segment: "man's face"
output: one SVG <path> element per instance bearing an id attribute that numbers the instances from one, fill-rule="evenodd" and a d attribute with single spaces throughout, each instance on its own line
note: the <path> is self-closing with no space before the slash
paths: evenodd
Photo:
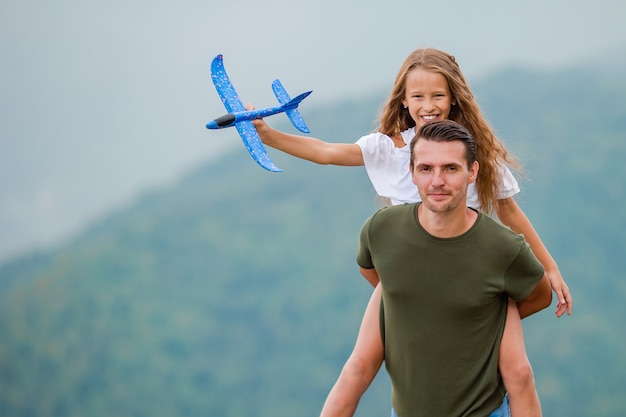
<path id="1" fill-rule="evenodd" d="M 418 188 L 419 193 L 426 208 L 433 212 L 440 213 L 447 213 L 459 207 L 466 207 L 467 186 L 475 180 L 478 170 L 478 163 L 476 162 L 468 169 L 465 154 L 465 146 L 461 141 L 441 142 L 434 142 L 421 139 L 416 142 L 413 154 L 413 163 L 410 167 L 413 181 Z"/>

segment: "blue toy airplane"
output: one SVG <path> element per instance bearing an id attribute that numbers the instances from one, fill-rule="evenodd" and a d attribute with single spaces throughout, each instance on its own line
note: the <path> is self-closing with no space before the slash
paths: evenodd
<path id="1" fill-rule="evenodd" d="M 302 132 L 306 133 L 310 132 L 300 113 L 297 109 L 300 102 L 312 92 L 311 90 L 291 99 L 278 79 L 274 80 L 272 87 L 274 94 L 281 105 L 257 110 L 246 110 L 234 88 L 223 66 L 223 58 L 221 54 L 213 59 L 211 67 L 212 80 L 221 99 L 228 112 L 229 113 L 211 121 L 205 126 L 209 129 L 220 129 L 235 126 L 239 133 L 249 153 L 260 166 L 270 171 L 277 172 L 283 171 L 271 161 L 251 120 L 261 118 L 279 113 L 285 112 L 294 126 Z"/>

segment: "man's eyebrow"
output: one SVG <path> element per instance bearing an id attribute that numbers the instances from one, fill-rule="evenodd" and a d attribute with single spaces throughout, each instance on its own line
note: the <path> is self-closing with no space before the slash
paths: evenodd
<path id="1" fill-rule="evenodd" d="M 449 162 L 447 163 L 440 164 L 436 165 L 442 168 L 449 168 L 451 167 L 458 168 L 463 166 L 463 164 L 455 162 Z M 414 164 L 415 168 L 431 168 L 435 166 L 435 165 L 431 163 L 421 162 L 423 163 L 418 163 Z"/>

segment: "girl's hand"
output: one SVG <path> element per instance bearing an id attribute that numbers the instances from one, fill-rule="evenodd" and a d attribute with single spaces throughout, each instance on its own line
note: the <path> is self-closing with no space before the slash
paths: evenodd
<path id="1" fill-rule="evenodd" d="M 568 316 L 572 314 L 573 302 L 569 288 L 563 279 L 559 270 L 558 270 L 546 271 L 552 289 L 556 295 L 558 300 L 555 313 L 559 318 L 567 311 Z"/>
<path id="2" fill-rule="evenodd" d="M 252 122 L 256 129 L 263 143 L 267 145 L 267 140 L 269 133 L 271 129 L 267 123 L 262 119 L 253 119 Z M 251 104 L 246 104 L 245 106 L 246 110 L 255 110 L 254 106 Z"/>

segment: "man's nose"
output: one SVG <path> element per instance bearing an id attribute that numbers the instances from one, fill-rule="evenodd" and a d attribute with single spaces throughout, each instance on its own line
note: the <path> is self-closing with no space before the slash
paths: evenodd
<path id="1" fill-rule="evenodd" d="M 435 170 L 434 174 L 433 172 L 432 182 L 433 186 L 440 186 L 444 184 L 445 183 L 444 178 L 441 171 L 437 170 Z"/>

